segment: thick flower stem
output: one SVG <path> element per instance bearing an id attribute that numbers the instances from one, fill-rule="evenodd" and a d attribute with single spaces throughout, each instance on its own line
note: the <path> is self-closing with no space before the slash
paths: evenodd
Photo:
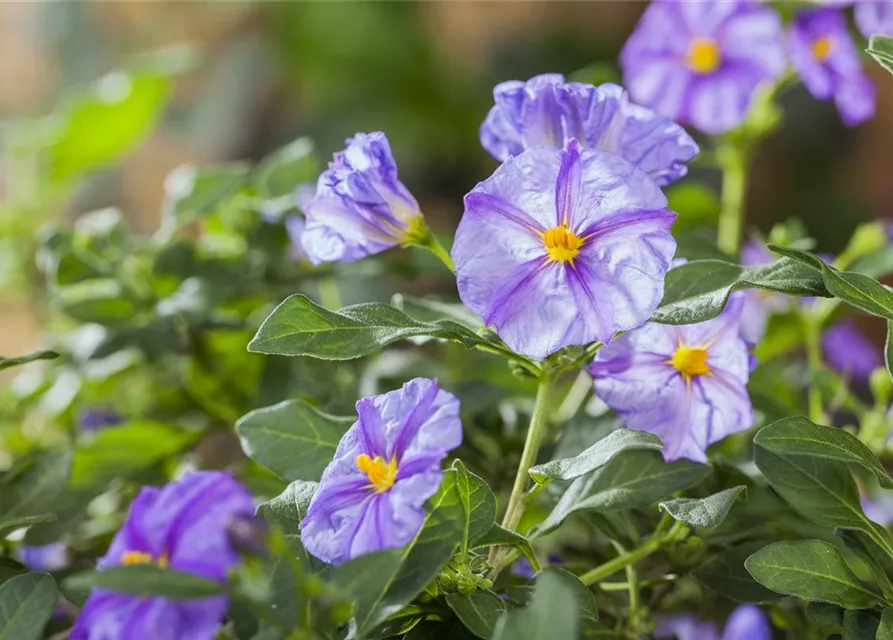
<path id="1" fill-rule="evenodd" d="M 687 527 L 680 522 L 676 522 L 670 530 L 664 535 L 660 535 L 660 528 L 641 545 L 630 551 L 624 553 L 580 576 L 581 582 L 588 586 L 596 583 L 612 575 L 668 545 L 687 534 Z"/>
<path id="2" fill-rule="evenodd" d="M 433 233 L 421 217 L 416 224 L 407 235 L 404 245 L 408 245 L 413 244 L 427 249 L 433 253 L 450 271 L 455 271 L 455 266 L 450 254 L 437 239 Z"/>
<path id="3" fill-rule="evenodd" d="M 546 370 L 541 373 L 533 412 L 527 434 L 525 444 L 516 474 L 508 505 L 502 523 L 502 527 L 514 532 L 520 523 L 525 507 L 525 494 L 529 478 L 528 471 L 535 463 L 543 437 L 547 429 L 551 397 L 556 376 L 553 372 Z M 490 556 L 490 563 L 492 567 L 491 579 L 494 579 L 501 569 L 505 559 L 505 552 L 494 548 Z"/>
<path id="4" fill-rule="evenodd" d="M 450 254 L 436 238 L 433 234 L 429 234 L 430 239 L 426 247 L 436 255 L 450 271 L 455 271 L 455 266 Z"/>
<path id="5" fill-rule="evenodd" d="M 723 174 L 721 201 L 718 229 L 718 248 L 728 255 L 738 258 L 745 221 L 745 202 L 750 154 L 744 142 L 737 144 L 725 143 L 717 151 L 718 161 Z"/>

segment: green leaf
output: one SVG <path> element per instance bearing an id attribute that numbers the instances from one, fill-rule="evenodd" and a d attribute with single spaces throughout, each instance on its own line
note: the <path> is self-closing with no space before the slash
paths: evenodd
<path id="1" fill-rule="evenodd" d="M 720 550 L 702 564 L 692 569 L 692 575 L 702 584 L 712 590 L 738 602 L 753 603 L 765 603 L 779 600 L 782 596 L 762 586 L 746 570 L 744 564 L 747 558 L 763 546 L 762 542 L 743 544 L 733 548 Z"/>
<path id="2" fill-rule="evenodd" d="M 293 482 L 278 496 L 257 506 L 257 514 L 270 524 L 277 523 L 286 531 L 297 532 L 299 524 L 305 515 L 312 497 L 319 483 L 299 480 Z"/>
<path id="3" fill-rule="evenodd" d="M 889 598 L 893 598 L 893 558 L 889 557 L 874 543 L 870 537 L 859 531 L 838 530 L 838 535 L 840 535 L 847 547 L 863 560 L 870 570 L 880 591 Z"/>
<path id="4" fill-rule="evenodd" d="M 221 584 L 196 574 L 176 571 L 149 564 L 115 566 L 99 571 L 86 571 L 71 576 L 65 580 L 65 589 L 84 590 L 94 588 L 108 589 L 115 592 L 139 595 L 168 597 L 174 599 L 187 600 L 204 598 L 221 594 L 224 588 Z"/>
<path id="5" fill-rule="evenodd" d="M 893 489 L 893 480 L 878 459 L 865 444 L 855 436 L 845 430 L 816 424 L 801 415 L 780 420 L 761 429 L 754 438 L 754 443 L 758 446 L 781 456 L 804 455 L 859 465 L 874 475 L 884 489 Z"/>
<path id="6" fill-rule="evenodd" d="M 301 400 L 290 400 L 250 412 L 237 422 L 236 429 L 246 455 L 286 480 L 318 480 L 325 468 L 331 461 L 341 438 L 356 418 L 333 416 L 325 413 Z"/>
<path id="7" fill-rule="evenodd" d="M 740 485 L 717 493 L 702 499 L 680 498 L 670 500 L 659 503 L 659 507 L 671 515 L 674 519 L 695 528 L 714 529 L 722 523 L 737 500 L 746 498 L 746 486 Z"/>
<path id="8" fill-rule="evenodd" d="M 456 487 L 455 470 L 451 469 L 446 472 L 440 488 L 427 504 L 425 520 L 419 533 L 406 547 L 378 552 L 358 557 L 332 569 L 330 578 L 341 594 L 355 600 L 354 618 L 356 622 L 356 638 L 365 637 L 389 617 L 399 611 L 410 602 L 438 575 L 463 537 L 462 521 L 463 509 Z"/>
<path id="9" fill-rule="evenodd" d="M 589 587 L 583 584 L 577 576 L 569 571 L 563 568 L 555 566 L 551 566 L 546 568 L 537 575 L 537 581 L 543 574 L 553 574 L 560 579 L 562 583 L 568 587 L 573 593 L 579 608 L 579 614 L 582 619 L 589 622 L 597 622 L 599 618 L 593 594 Z"/>
<path id="10" fill-rule="evenodd" d="M 49 360 L 57 358 L 61 355 L 58 352 L 50 350 L 45 350 L 22 356 L 11 358 L 0 357 L 0 371 L 17 366 L 40 360 Z"/>
<path id="11" fill-rule="evenodd" d="M 846 610 L 843 616 L 843 640 L 875 640 L 879 625 L 879 618 L 872 612 L 852 610 Z"/>
<path id="12" fill-rule="evenodd" d="M 447 477 L 455 479 L 456 487 L 463 510 L 463 524 L 464 534 L 461 548 L 463 553 L 493 527 L 496 514 L 496 499 L 487 485 L 481 478 L 467 470 L 462 462 L 457 459 L 452 466 L 456 473 Z"/>
<path id="13" fill-rule="evenodd" d="M 840 271 L 822 261 L 820 257 L 806 251 L 788 248 L 782 248 L 771 245 L 768 247 L 777 253 L 793 258 L 820 271 L 826 288 L 831 295 L 847 303 L 868 313 L 888 319 L 893 321 L 893 293 L 886 287 L 871 277 L 856 272 Z"/>
<path id="14" fill-rule="evenodd" d="M 472 546 L 476 549 L 497 546 L 515 547 L 531 564 L 534 570 L 539 570 L 539 564 L 529 540 L 521 534 L 506 529 L 497 524 L 494 524 L 489 530 L 474 542 Z"/>
<path id="15" fill-rule="evenodd" d="M 617 455 L 627 450 L 642 449 L 662 450 L 662 444 L 660 438 L 651 433 L 622 428 L 614 431 L 578 455 L 572 458 L 557 460 L 531 467 L 529 471 L 532 478 L 539 484 L 544 484 L 551 480 L 572 480 L 603 466 Z"/>
<path id="16" fill-rule="evenodd" d="M 842 462 L 818 457 L 799 455 L 778 455 L 756 445 L 753 460 L 776 492 L 798 512 L 809 520 L 828 527 L 861 531 L 868 535 L 883 549 L 893 556 L 893 544 L 887 531 L 867 518 L 861 509 L 859 492 L 849 468 Z"/>
<path id="17" fill-rule="evenodd" d="M 246 184 L 250 170 L 250 165 L 244 162 L 232 162 L 202 167 L 183 165 L 175 169 L 167 178 L 165 184 L 166 197 L 164 202 L 163 227 L 169 231 L 199 219 L 214 211 L 221 202 L 234 194 Z"/>
<path id="18" fill-rule="evenodd" d="M 308 138 L 304 137 L 296 140 L 266 156 L 258 165 L 253 176 L 253 184 L 260 197 L 269 200 L 287 198 L 291 204 L 291 209 L 295 207 L 294 200 L 296 191 L 300 186 L 314 183 L 320 171 L 320 164 L 315 152 L 313 142 Z"/>
<path id="19" fill-rule="evenodd" d="M 506 609 L 505 601 L 500 597 L 491 591 L 480 591 L 469 594 L 453 593 L 446 595 L 446 601 L 448 605 L 467 628 L 478 637 L 487 640 L 491 638 L 494 632 L 497 622 Z"/>
<path id="20" fill-rule="evenodd" d="M 825 296 L 829 295 L 820 277 L 811 269 L 791 259 L 782 259 L 766 265 L 746 267 L 718 260 L 703 260 L 693 261 L 670 270 L 666 276 L 664 297 L 660 306 L 652 316 L 651 321 L 667 324 L 692 324 L 706 321 L 719 315 L 733 292 L 741 289 L 758 288 L 794 296 Z"/>
<path id="21" fill-rule="evenodd" d="M 118 478 L 130 477 L 163 461 L 185 449 L 197 440 L 201 432 L 188 432 L 162 424 L 146 422 L 135 422 L 98 432 L 94 437 L 77 447 L 75 451 L 71 477 L 71 490 L 78 490 L 96 486 L 103 487 Z"/>
<path id="22" fill-rule="evenodd" d="M 8 520 L 37 515 L 53 511 L 50 507 L 54 499 L 66 486 L 71 468 L 71 451 L 59 450 L 36 455 L 34 459 L 26 462 L 17 473 L 7 472 L 0 483 L 0 519 Z"/>
<path id="23" fill-rule="evenodd" d="M 880 600 L 880 596 L 864 586 L 847 566 L 838 549 L 831 544 L 820 540 L 806 540 L 793 542 L 778 542 L 768 545 L 747 559 L 745 566 L 749 573 L 764 586 L 776 592 L 805 600 L 835 604 L 846 609 L 865 609 L 873 606 Z"/>
<path id="24" fill-rule="evenodd" d="M 526 640 L 553 640 L 557 638 L 578 638 L 580 631 L 579 608 L 574 591 L 563 578 L 552 572 L 544 572 L 537 577 L 535 590 L 530 604 L 522 610 L 507 611 L 499 621 L 492 637 L 493 640 L 515 640 L 519 638 Z"/>
<path id="25" fill-rule="evenodd" d="M 368 303 L 350 306 L 337 311 L 330 311 L 316 304 L 305 296 L 298 294 L 288 298 L 280 304 L 264 322 L 248 347 L 250 351 L 275 355 L 306 356 L 330 360 L 347 360 L 365 356 L 399 340 L 425 336 L 456 341 L 469 348 L 486 342 L 469 329 L 452 321 L 420 322 L 391 306 L 383 303 Z"/>
<path id="26" fill-rule="evenodd" d="M 824 626 L 833 627 L 842 627 L 843 624 L 844 610 L 837 606 L 825 603 L 815 602 L 810 602 L 806 608 L 806 614 L 808 618 Z"/>
<path id="27" fill-rule="evenodd" d="M 302 588 L 301 578 L 303 574 L 303 570 L 297 570 L 292 561 L 285 555 L 290 553 L 292 558 L 303 558 L 306 554 L 298 535 L 285 536 L 286 547 L 283 555 L 276 556 L 271 570 L 270 591 L 268 599 L 269 613 L 275 619 L 286 629 L 297 628 L 300 623 L 300 617 L 310 604 L 310 597 Z M 282 640 L 287 636 L 278 626 L 273 624 L 271 620 L 261 619 L 259 626 L 260 630 L 257 637 L 272 640 Z"/>
<path id="28" fill-rule="evenodd" d="M 44 573 L 29 573 L 9 579 L 0 586 L 0 640 L 36 640 L 43 637 L 43 629 L 52 614 L 58 600 L 58 593 L 53 577 Z"/>
<path id="29" fill-rule="evenodd" d="M 893 38 L 879 34 L 871 35 L 869 46 L 866 50 L 881 66 L 891 73 L 893 73 Z"/>
<path id="30" fill-rule="evenodd" d="M 879 626 L 877 630 L 876 640 L 893 640 L 893 608 L 888 607 L 883 610 Z"/>
<path id="31" fill-rule="evenodd" d="M 632 450 L 618 455 L 605 465 L 587 475 L 575 479 L 569 486 L 549 515 L 532 533 L 530 537 L 538 537 L 558 527 L 568 515 L 579 510 L 602 511 L 638 508 L 647 506 L 675 492 L 697 485 L 711 474 L 711 467 L 684 460 L 666 463 L 659 452 L 644 450 Z"/>
<path id="32" fill-rule="evenodd" d="M 118 281 L 111 278 L 95 278 L 54 288 L 55 298 L 62 312 L 70 317 L 83 323 L 94 323 L 111 326 L 119 326 L 130 323 L 138 311 L 136 302 Z"/>
<path id="33" fill-rule="evenodd" d="M 30 516 L 7 518 L 0 519 L 0 532 L 7 530 L 13 530 L 28 526 L 55 521 L 58 517 L 52 513 L 46 513 Z"/>
<path id="34" fill-rule="evenodd" d="M 128 153 L 151 131 L 161 115 L 170 90 L 170 78 L 172 69 L 168 66 L 157 65 L 153 68 L 129 71 L 115 71 L 99 79 L 81 93 L 71 97 L 53 117 L 52 127 L 54 138 L 49 150 L 52 180 L 70 179 L 80 173 L 111 163 Z"/>

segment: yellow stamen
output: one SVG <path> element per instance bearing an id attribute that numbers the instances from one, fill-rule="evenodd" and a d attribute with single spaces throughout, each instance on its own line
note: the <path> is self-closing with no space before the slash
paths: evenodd
<path id="1" fill-rule="evenodd" d="M 721 62 L 721 51 L 719 45 L 716 40 L 708 37 L 695 37 L 690 44 L 686 59 L 688 67 L 699 74 L 708 74 L 717 70 Z"/>
<path id="2" fill-rule="evenodd" d="M 386 462 L 381 456 L 377 456 L 373 459 L 366 454 L 362 454 L 357 457 L 356 462 L 358 468 L 368 476 L 370 483 L 369 487 L 374 488 L 377 493 L 382 493 L 387 491 L 392 487 L 395 482 L 397 473 L 397 463 L 396 456 L 392 457 L 390 461 Z"/>
<path id="3" fill-rule="evenodd" d="M 162 568 L 166 568 L 168 564 L 168 559 L 167 554 L 163 554 L 157 559 L 151 554 L 147 552 L 135 551 L 125 551 L 121 557 L 121 565 L 127 565 L 150 564 L 156 564 Z"/>
<path id="4" fill-rule="evenodd" d="M 578 255 L 579 250 L 583 243 L 583 239 L 580 238 L 568 229 L 566 225 L 562 225 L 545 231 L 543 237 L 544 243 L 548 251 L 552 261 L 561 262 L 573 262 L 574 258 Z"/>
<path id="5" fill-rule="evenodd" d="M 812 53 L 816 60 L 820 62 L 825 62 L 830 56 L 833 51 L 835 42 L 831 36 L 825 36 L 815 40 L 812 44 Z"/>
<path id="6" fill-rule="evenodd" d="M 702 347 L 691 347 L 684 345 L 680 345 L 676 350 L 669 362 L 675 368 L 682 374 L 686 381 L 690 381 L 691 377 L 701 375 L 706 375 L 712 372 L 707 362 L 708 354 L 707 349 Z"/>

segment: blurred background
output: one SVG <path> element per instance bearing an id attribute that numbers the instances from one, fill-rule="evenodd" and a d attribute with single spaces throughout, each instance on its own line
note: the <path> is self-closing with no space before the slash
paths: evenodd
<path id="1" fill-rule="evenodd" d="M 160 225 L 166 175 L 178 165 L 237 159 L 255 160 L 302 135 L 312 137 L 322 158 L 328 158 L 355 131 L 383 130 L 389 135 L 404 183 L 413 191 L 435 229 L 451 234 L 461 214 L 461 197 L 497 166 L 478 143 L 477 129 L 492 103 L 491 88 L 500 81 L 554 71 L 587 82 L 621 81 L 615 59 L 646 3 L 610 1 L 586 3 L 534 2 L 329 3 L 93 2 L 0 3 L 0 117 L 4 121 L 0 197 L 0 354 L 23 353 L 38 342 L 43 327 L 19 259 L 23 243 L 48 221 L 73 220 L 85 212 L 108 206 L 120 207 L 131 231 L 150 234 Z M 877 116 L 861 128 L 846 130 L 830 103 L 818 103 L 798 87 L 783 95 L 783 106 L 797 114 L 763 145 L 754 165 L 748 208 L 749 226 L 766 232 L 775 222 L 797 217 L 825 252 L 839 252 L 857 223 L 877 218 L 893 218 L 893 81 L 881 68 L 867 65 L 879 89 Z M 76 109 L 85 90 L 111 103 L 123 96 L 133 97 L 137 124 L 123 137 L 114 115 Z M 53 137 L 54 171 L 46 180 L 36 150 L 48 137 Z M 719 175 L 704 164 L 693 168 L 690 180 L 718 190 Z M 90 132 L 88 137 L 57 136 L 63 118 L 83 118 L 69 129 Z M 709 196 L 696 209 L 682 214 L 710 217 L 715 203 Z M 449 289 L 453 284 L 446 279 L 425 287 Z M 127 69 L 144 75 L 114 74 Z"/>

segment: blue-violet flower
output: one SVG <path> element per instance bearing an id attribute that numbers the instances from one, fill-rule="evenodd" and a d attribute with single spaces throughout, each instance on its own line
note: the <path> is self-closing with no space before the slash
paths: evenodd
<path id="1" fill-rule="evenodd" d="M 862 332 L 853 320 L 843 320 L 823 332 L 821 340 L 823 358 L 830 367 L 842 375 L 846 375 L 861 381 L 867 381 L 873 371 L 885 365 L 880 351 Z"/>
<path id="2" fill-rule="evenodd" d="M 452 250 L 460 298 L 516 352 L 540 359 L 566 346 L 610 341 L 616 332 L 636 327 L 645 322 L 662 299 L 664 277 L 677 245 L 669 230 L 675 218 L 661 190 L 647 175 L 613 153 L 597 150 L 581 150 L 578 141 L 570 140 L 564 149 L 535 146 L 506 161 L 490 178 L 480 183 L 465 197 L 465 213 L 459 225 Z"/>
<path id="3" fill-rule="evenodd" d="M 772 640 L 772 633 L 765 615 L 757 606 L 745 604 L 738 607 L 733 611 L 721 635 L 715 622 L 701 620 L 694 615 L 678 614 L 662 617 L 658 622 L 654 634 L 657 639 L 675 638 L 679 640 Z"/>
<path id="4" fill-rule="evenodd" d="M 71 558 L 67 546 L 63 543 L 52 543 L 47 545 L 35 546 L 23 545 L 19 550 L 19 556 L 22 562 L 32 571 L 57 571 L 65 568 L 69 566 L 71 562 Z"/>
<path id="5" fill-rule="evenodd" d="M 100 570 L 116 565 L 155 564 L 221 582 L 225 581 L 227 572 L 239 559 L 228 541 L 228 524 L 235 518 L 253 515 L 254 508 L 250 493 L 227 472 L 208 471 L 188 474 L 162 488 L 144 487 L 133 501 L 126 521 L 113 540 L 106 555 L 97 563 Z M 72 640 L 107 640 L 113 638 L 126 638 L 134 640 L 212 640 L 227 609 L 226 595 L 186 601 L 119 593 L 104 589 L 94 589 L 77 619 L 71 636 Z"/>
<path id="6" fill-rule="evenodd" d="M 423 219 L 416 200 L 398 178 L 397 166 L 385 134 L 377 132 L 369 134 L 359 133 L 347 141 L 347 149 L 334 155 L 334 160 L 318 179 L 316 194 L 303 208 L 306 215 L 306 225 L 302 234 L 302 245 L 309 259 L 315 264 L 334 261 L 351 262 L 413 240 L 423 226 Z"/>
<path id="7" fill-rule="evenodd" d="M 810 93 L 819 100 L 828 100 L 833 98 L 844 123 L 851 126 L 858 124 L 868 119 L 874 114 L 875 88 L 870 80 L 863 72 L 859 54 L 850 36 L 845 17 L 841 10 L 831 8 L 818 8 L 801 11 L 795 16 L 789 35 L 789 46 L 791 61 Z"/>
<path id="8" fill-rule="evenodd" d="M 590 369 L 595 381 L 595 392 L 630 428 L 652 432 L 662 439 L 664 445 L 663 456 L 668 461 L 684 458 L 699 462 L 707 461 L 705 451 L 709 445 L 733 433 L 749 428 L 753 422 L 752 406 L 746 388 L 749 372 L 748 347 L 739 334 L 741 298 L 732 301 L 718 318 L 692 325 L 674 326 L 649 323 L 620 337 L 599 351 Z"/>
<path id="9" fill-rule="evenodd" d="M 416 536 L 423 523 L 425 502 L 437 491 L 443 477 L 441 462 L 450 451 L 461 444 L 462 434 L 458 398 L 439 388 L 435 380 L 416 378 L 406 383 L 401 389 L 363 399 L 356 403 L 358 419 L 342 437 L 332 461 L 325 470 L 300 527 L 302 543 L 311 554 L 328 563 L 337 564 L 374 551 L 405 546 Z"/>
<path id="10" fill-rule="evenodd" d="M 634 100 L 678 122 L 689 123 L 707 134 L 726 132 L 742 123 L 758 88 L 779 78 L 786 66 L 782 22 L 773 9 L 752 0 L 725 0 L 721 2 L 696 2 L 677 0 L 655 0 L 646 9 L 636 29 L 623 48 L 621 59 L 625 84 Z"/>
<path id="11" fill-rule="evenodd" d="M 646 172 L 661 187 L 687 174 L 686 164 L 699 152 L 698 147 L 689 134 L 679 125 L 649 109 L 630 103 L 627 92 L 620 86 L 608 83 L 597 87 L 585 83 L 567 82 L 561 74 L 544 74 L 525 81 L 505 81 L 494 88 L 495 102 L 480 130 L 481 142 L 485 149 L 498 160 L 504 161 L 532 146 L 562 146 L 575 137 L 584 148 L 600 149 L 617 153 L 634 166 Z"/>

